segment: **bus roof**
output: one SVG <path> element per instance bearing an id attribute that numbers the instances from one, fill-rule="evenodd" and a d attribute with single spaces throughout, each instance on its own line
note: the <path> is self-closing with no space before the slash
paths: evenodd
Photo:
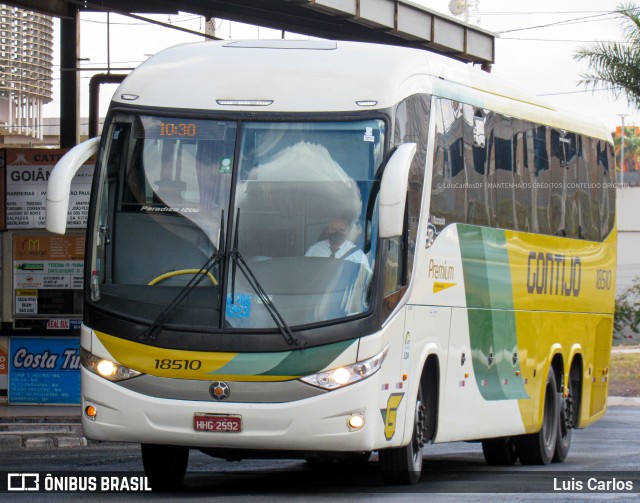
<path id="1" fill-rule="evenodd" d="M 147 60 L 128 76 L 115 93 L 113 101 L 151 107 L 205 110 L 265 112 L 308 112 L 353 111 L 388 108 L 416 93 L 434 94 L 512 116 L 611 141 L 611 134 L 602 124 L 592 119 L 557 110 L 543 100 L 477 68 L 422 50 L 358 42 L 295 40 L 246 40 L 242 41 L 208 41 L 178 45 L 162 51 Z"/>

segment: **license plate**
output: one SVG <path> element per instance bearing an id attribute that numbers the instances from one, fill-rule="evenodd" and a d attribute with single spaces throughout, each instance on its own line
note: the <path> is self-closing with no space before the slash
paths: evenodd
<path id="1" fill-rule="evenodd" d="M 238 415 L 223 415 L 198 413 L 194 415 L 193 425 L 195 431 L 204 431 L 224 433 L 236 433 L 242 431 L 242 418 Z"/>

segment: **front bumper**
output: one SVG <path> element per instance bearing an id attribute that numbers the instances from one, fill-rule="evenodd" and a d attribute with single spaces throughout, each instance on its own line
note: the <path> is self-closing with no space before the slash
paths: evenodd
<path id="1" fill-rule="evenodd" d="M 380 387 L 378 374 L 358 383 L 322 395 L 286 403 L 233 403 L 166 399 L 149 396 L 130 390 L 100 377 L 82 368 L 82 411 L 89 405 L 96 406 L 97 414 L 93 421 L 83 414 L 82 423 L 87 438 L 98 440 L 180 445 L 202 448 L 240 449 L 278 451 L 353 452 L 373 450 L 381 446 L 376 445 L 376 437 L 386 447 L 391 445 L 383 440 L 383 422 L 377 400 Z M 193 420 L 196 413 L 240 415 L 242 419 L 242 431 L 238 433 L 203 432 L 194 430 Z M 366 421 L 360 430 L 352 430 L 347 422 L 353 414 L 361 414 Z"/>

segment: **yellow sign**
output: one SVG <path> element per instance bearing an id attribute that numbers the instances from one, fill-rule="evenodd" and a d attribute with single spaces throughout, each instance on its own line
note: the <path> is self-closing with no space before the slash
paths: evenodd
<path id="1" fill-rule="evenodd" d="M 404 393 L 394 393 L 389 396 L 386 409 L 381 409 L 382 418 L 385 425 L 384 432 L 385 437 L 388 441 L 392 439 L 395 433 L 396 429 L 397 411 L 404 395 Z"/>

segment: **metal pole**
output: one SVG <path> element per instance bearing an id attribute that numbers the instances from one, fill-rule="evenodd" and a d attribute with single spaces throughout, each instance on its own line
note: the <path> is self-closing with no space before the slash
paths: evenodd
<path id="1" fill-rule="evenodd" d="M 108 73 L 110 73 L 110 21 L 110 14 L 111 13 L 107 12 L 107 61 Z"/>
<path id="2" fill-rule="evenodd" d="M 77 62 L 79 51 L 79 15 L 77 6 L 69 5 L 68 17 L 60 19 L 60 59 L 61 63 L 60 82 L 60 148 L 71 148 L 79 142 L 79 94 L 78 90 L 79 82 L 79 74 L 77 70 Z"/>
<path id="3" fill-rule="evenodd" d="M 621 138 L 620 161 L 620 185 L 622 186 L 624 183 L 624 161 L 625 139 L 625 119 L 626 115 L 620 114 L 622 126 L 621 133 Z"/>

